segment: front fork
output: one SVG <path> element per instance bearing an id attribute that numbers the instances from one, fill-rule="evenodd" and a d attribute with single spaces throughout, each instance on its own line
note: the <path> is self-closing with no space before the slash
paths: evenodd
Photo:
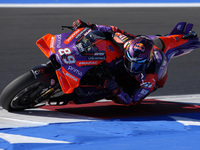
<path id="1" fill-rule="evenodd" d="M 52 65 L 51 62 L 47 62 L 46 64 L 42 64 L 34 67 L 31 71 L 34 76 L 35 80 L 38 80 L 42 85 L 46 91 L 44 91 L 44 93 L 38 98 L 37 99 L 37 103 L 41 102 L 47 99 L 54 93 L 56 89 L 60 88 L 60 87 L 55 70 Z"/>

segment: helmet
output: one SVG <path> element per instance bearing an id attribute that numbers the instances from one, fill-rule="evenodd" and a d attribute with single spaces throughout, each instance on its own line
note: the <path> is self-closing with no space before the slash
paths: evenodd
<path id="1" fill-rule="evenodd" d="M 153 56 L 154 49 L 153 48 L 153 41 L 147 37 L 141 36 L 136 38 L 135 39 L 128 42 L 127 44 L 125 43 L 126 46 L 125 47 L 126 51 L 124 56 L 125 62 L 125 67 L 128 71 L 129 73 L 133 74 L 137 74 L 142 72 L 146 70 L 149 66 L 152 60 Z"/>

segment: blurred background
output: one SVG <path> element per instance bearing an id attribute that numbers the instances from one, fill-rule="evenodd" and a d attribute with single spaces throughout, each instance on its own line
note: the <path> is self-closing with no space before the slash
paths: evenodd
<path id="1" fill-rule="evenodd" d="M 76 19 L 80 19 L 86 22 L 108 25 L 113 25 L 130 33 L 137 35 L 150 35 L 161 34 L 161 35 L 169 33 L 177 23 L 182 21 L 195 24 L 193 30 L 196 31 L 200 36 L 200 7 L 179 7 L 145 8 L 68 8 L 7 8 L 1 7 L 0 10 L 0 93 L 8 83 L 18 76 L 28 71 L 35 66 L 48 61 L 43 54 L 35 44 L 37 40 L 47 33 L 54 34 L 58 34 L 70 31 L 68 30 L 61 30 L 61 25 L 71 25 Z M 192 94 L 200 94 L 200 48 L 187 55 L 174 59 L 172 59 L 169 65 L 169 76 L 164 88 L 158 90 L 150 95 L 169 95 Z"/>

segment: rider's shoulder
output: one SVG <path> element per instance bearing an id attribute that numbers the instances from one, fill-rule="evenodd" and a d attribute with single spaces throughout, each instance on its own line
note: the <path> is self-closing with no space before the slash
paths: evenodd
<path id="1" fill-rule="evenodd" d="M 163 52 L 157 49 L 155 49 L 154 52 L 154 57 L 153 58 L 157 65 L 164 63 L 165 63 L 167 59 Z"/>

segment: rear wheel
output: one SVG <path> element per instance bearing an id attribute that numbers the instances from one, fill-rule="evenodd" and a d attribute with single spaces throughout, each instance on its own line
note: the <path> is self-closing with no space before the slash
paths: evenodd
<path id="1" fill-rule="evenodd" d="M 41 95 L 42 95 L 49 90 L 48 86 L 36 79 L 32 73 L 33 72 L 27 72 L 19 77 L 13 81 L 5 88 L 1 94 L 0 99 L 0 105 L 5 109 L 9 111 L 16 111 L 23 110 L 29 108 L 37 107 L 37 105 L 41 103 L 44 99 L 41 99 Z"/>

